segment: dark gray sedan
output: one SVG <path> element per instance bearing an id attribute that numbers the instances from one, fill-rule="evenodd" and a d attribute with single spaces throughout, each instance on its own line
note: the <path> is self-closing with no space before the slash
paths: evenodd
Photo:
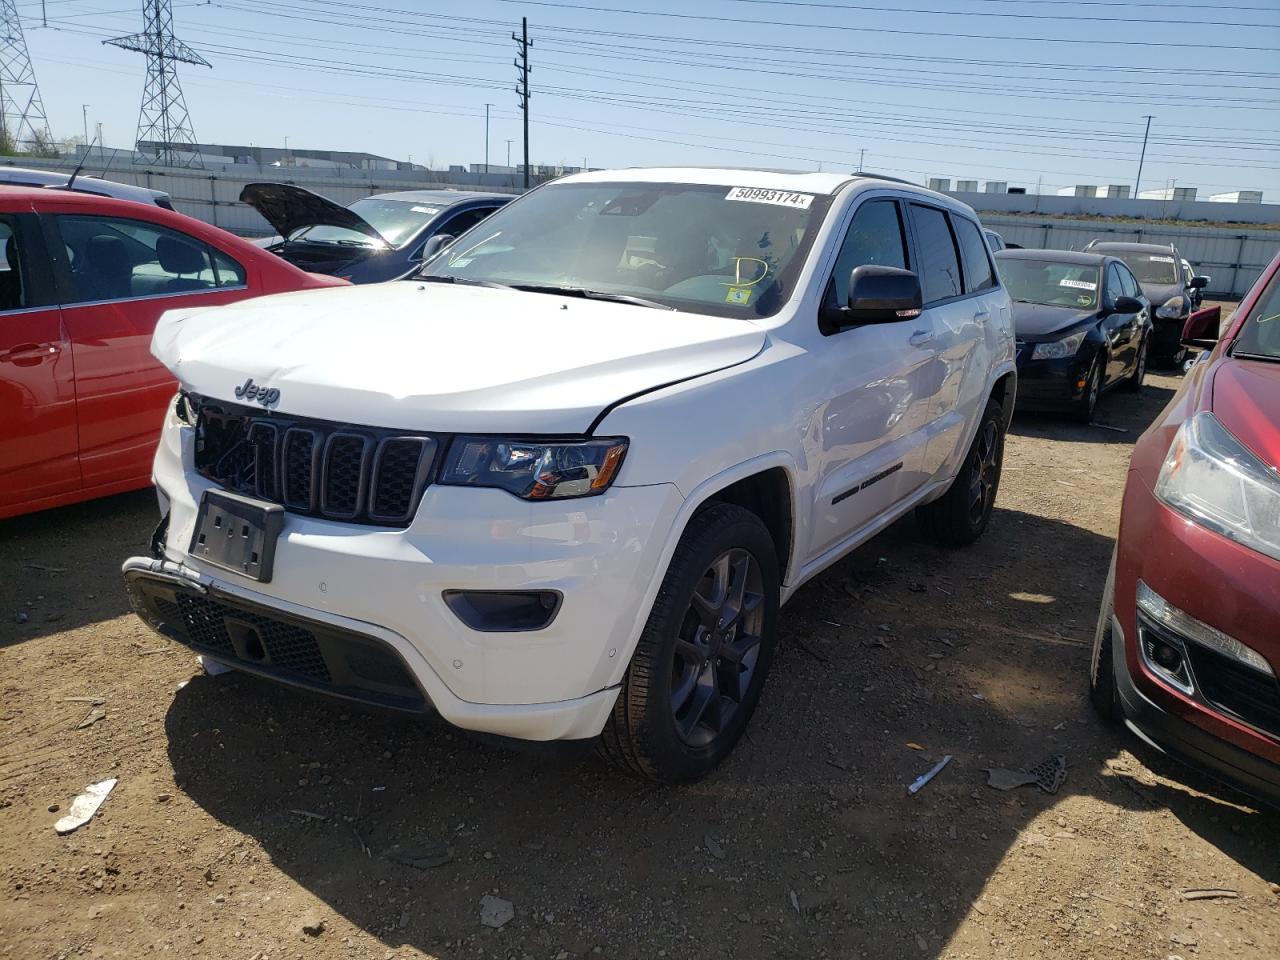
<path id="1" fill-rule="evenodd" d="M 360 284 L 396 279 L 413 270 L 430 254 L 513 199 L 510 195 L 448 190 L 422 190 L 388 193 L 362 198 L 345 207 L 299 186 L 280 183 L 251 183 L 244 188 L 239 198 L 257 210 L 278 234 L 258 243 L 285 260 L 309 272 L 328 274 Z"/>

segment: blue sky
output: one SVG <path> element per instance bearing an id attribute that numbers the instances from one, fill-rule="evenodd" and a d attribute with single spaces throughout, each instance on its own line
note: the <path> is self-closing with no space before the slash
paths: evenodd
<path id="1" fill-rule="evenodd" d="M 1209 192 L 1254 188 L 1280 199 L 1280 1 L 1232 0 L 1223 4 L 1030 0 L 711 0 L 658 0 L 625 12 L 623 0 L 478 0 L 431 3 L 408 0 L 174 0 L 175 31 L 213 65 L 181 67 L 183 88 L 199 140 L 358 150 L 439 166 L 483 160 L 485 102 L 491 102 L 490 160 L 503 164 L 510 138 L 513 163 L 521 151 L 510 34 L 527 15 L 532 39 L 531 159 L 535 162 L 617 166 L 671 162 L 856 170 L 863 149 L 866 169 L 922 180 L 927 176 L 1003 181 L 1029 187 L 1134 182 L 1145 114 L 1155 114 L 1142 188 L 1176 183 Z M 42 26 L 40 0 L 18 0 L 29 47 L 54 135 L 81 133 L 83 103 L 91 126 L 101 121 L 107 146 L 125 146 L 135 138 L 144 57 L 101 44 L 102 39 L 142 29 L 142 0 L 46 0 L 49 27 Z"/>

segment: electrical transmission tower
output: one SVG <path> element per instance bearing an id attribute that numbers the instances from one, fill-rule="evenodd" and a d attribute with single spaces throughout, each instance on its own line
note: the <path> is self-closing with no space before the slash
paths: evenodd
<path id="1" fill-rule="evenodd" d="M 178 63 L 211 66 L 204 58 L 174 36 L 171 6 L 171 0 L 143 0 L 144 32 L 108 40 L 102 42 L 147 56 L 147 74 L 138 126 L 136 163 L 152 162 L 173 166 L 203 167 L 176 69 Z"/>
<path id="2" fill-rule="evenodd" d="M 0 0 L 0 13 L 3 17 L 3 25 L 0 29 L 0 132 L 0 138 L 8 140 L 7 147 L 31 150 L 36 153 L 46 152 L 52 147 L 45 113 L 14 0 Z"/>

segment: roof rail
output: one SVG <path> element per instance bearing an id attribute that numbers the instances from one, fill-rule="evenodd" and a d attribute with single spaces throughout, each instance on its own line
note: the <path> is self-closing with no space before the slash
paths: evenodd
<path id="1" fill-rule="evenodd" d="M 870 178 L 898 183 L 915 186 L 920 186 L 912 181 L 899 177 L 872 172 L 864 171 L 857 171 L 851 175 L 859 178 Z"/>

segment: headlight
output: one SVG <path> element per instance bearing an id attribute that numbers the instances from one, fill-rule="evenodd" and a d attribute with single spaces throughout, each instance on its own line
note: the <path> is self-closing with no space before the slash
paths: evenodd
<path id="1" fill-rule="evenodd" d="M 1203 412 L 1184 422 L 1178 432 L 1164 462 L 1155 487 L 1155 495 L 1166 504 L 1200 524 L 1265 555 L 1280 560 L 1280 472 L 1262 462 L 1239 442 L 1211 413 Z"/>
<path id="2" fill-rule="evenodd" d="M 1186 298 L 1182 295 L 1176 295 L 1168 300 L 1156 310 L 1156 314 L 1158 318 L 1167 319 L 1176 319 L 1182 316 L 1186 307 Z"/>
<path id="3" fill-rule="evenodd" d="M 1087 335 L 1088 330 L 1082 330 L 1063 339 L 1055 341 L 1036 344 L 1032 356 L 1032 360 L 1047 359 L 1060 359 L 1072 357 L 1076 354 Z"/>
<path id="4" fill-rule="evenodd" d="M 439 480 L 440 484 L 499 488 L 527 500 L 560 499 L 596 495 L 604 492 L 614 481 L 629 444 L 622 437 L 564 442 L 544 442 L 518 439 L 460 436 L 452 441 Z"/>

